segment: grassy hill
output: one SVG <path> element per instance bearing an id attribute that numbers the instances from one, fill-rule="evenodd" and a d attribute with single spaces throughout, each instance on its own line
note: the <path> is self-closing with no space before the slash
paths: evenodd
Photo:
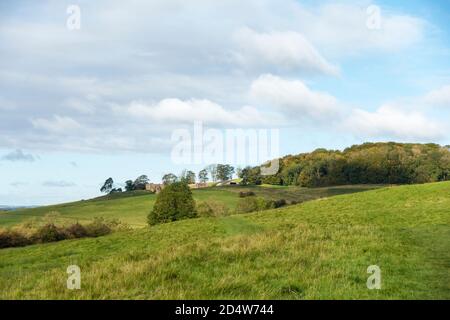
<path id="1" fill-rule="evenodd" d="M 119 193 L 88 200 L 58 205 L 4 212 L 0 212 L 0 227 L 9 227 L 27 221 L 41 221 L 46 215 L 50 215 L 52 220 L 60 223 L 89 222 L 95 217 L 102 217 L 112 219 L 117 219 L 135 228 L 147 226 L 147 214 L 151 211 L 157 195 L 142 191 Z M 253 191 L 258 195 L 270 199 L 279 199 L 283 198 L 290 201 L 294 200 L 299 202 L 333 195 L 358 192 L 380 187 L 379 185 L 361 185 L 359 186 L 346 186 L 322 188 L 279 187 L 275 186 L 264 187 L 246 187 L 234 186 L 193 190 L 194 198 L 198 201 L 204 201 L 210 199 L 222 202 L 233 211 L 239 199 L 237 192 L 242 191 Z"/>
<path id="2" fill-rule="evenodd" d="M 70 240 L 48 244 L 0 250 L 0 298 L 75 299 L 176 299 L 180 298 L 197 299 L 213 298 L 234 299 L 245 298 L 266 299 L 396 299 L 450 299 L 450 182 L 386 188 L 310 201 L 301 204 L 258 213 L 217 218 L 188 220 L 118 233 L 94 239 Z M 81 290 L 66 290 L 66 267 L 72 264 L 80 265 L 82 279 Z M 368 290 L 366 286 L 368 265 L 379 265 L 382 273 L 382 290 Z M 131 201 L 131 197 L 119 201 Z"/>

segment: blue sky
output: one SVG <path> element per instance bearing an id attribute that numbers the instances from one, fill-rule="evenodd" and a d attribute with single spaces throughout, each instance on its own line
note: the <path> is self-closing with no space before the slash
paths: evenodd
<path id="1" fill-rule="evenodd" d="M 180 129 L 193 130 L 194 122 L 201 122 L 205 127 L 223 132 L 231 129 L 280 130 L 279 151 L 281 155 L 310 151 L 320 147 L 338 149 L 368 141 L 433 142 L 443 145 L 450 144 L 450 3 L 446 1 L 350 1 L 251 0 L 244 2 L 235 0 L 155 1 L 18 1 L 0 2 L 0 205 L 42 205 L 98 196 L 101 182 L 111 176 L 119 184 L 145 173 L 157 183 L 165 172 L 179 173 L 184 167 L 197 171 L 207 163 L 176 164 L 171 156 L 175 143 L 170 137 Z M 69 5 L 77 5 L 80 10 L 80 29 L 70 30 L 66 21 L 74 14 L 66 11 Z M 379 9 L 379 18 L 368 8 Z"/>

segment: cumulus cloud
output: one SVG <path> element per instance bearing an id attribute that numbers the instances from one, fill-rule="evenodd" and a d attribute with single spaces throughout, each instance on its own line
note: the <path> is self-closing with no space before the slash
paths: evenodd
<path id="1" fill-rule="evenodd" d="M 268 116 L 262 113 L 255 108 L 250 106 L 244 106 L 236 110 L 228 110 L 216 103 L 205 99 L 191 99 L 187 100 L 173 99 L 165 99 L 153 104 L 148 104 L 141 102 L 132 102 L 127 108 L 127 112 L 131 115 L 138 118 L 144 117 L 151 121 L 156 121 L 162 123 L 179 124 L 192 123 L 195 121 L 201 121 L 206 124 L 236 127 L 243 126 L 248 127 L 266 126 L 277 124 L 277 115 Z"/>
<path id="2" fill-rule="evenodd" d="M 0 74 L 2 124 L 0 128 L 0 147 L 29 149 L 91 152 L 166 151 L 171 128 L 195 120 L 222 126 L 268 126 L 282 124 L 286 116 L 293 120 L 297 116 L 318 120 L 338 112 L 340 107 L 332 96 L 309 88 L 303 80 L 274 80 L 260 78 L 255 83 L 253 100 L 248 99 L 248 84 L 261 74 L 272 73 L 283 79 L 295 77 L 305 79 L 311 75 L 335 75 L 344 64 L 336 54 L 371 53 L 373 49 L 388 51 L 405 49 L 421 40 L 426 23 L 412 16 L 382 10 L 382 29 L 370 31 L 366 26 L 367 12 L 360 2 L 346 5 L 315 4 L 303 5 L 295 0 L 227 0 L 186 2 L 178 0 L 156 1 L 131 1 L 125 11 L 121 0 L 82 3 L 82 30 L 71 32 L 64 26 L 65 11 L 51 1 L 31 2 L 25 11 L 13 9 L 20 4 L 10 4 L 12 10 L 0 10 L 0 40 L 3 44 Z M 271 88 L 269 92 L 261 92 L 264 85 Z M 273 107 L 274 113 L 267 112 L 266 108 Z"/>
<path id="3" fill-rule="evenodd" d="M 80 113 L 85 114 L 91 115 L 95 113 L 95 101 L 97 97 L 91 94 L 86 97 L 86 99 L 74 98 L 70 98 L 65 101 L 65 106 Z"/>
<path id="4" fill-rule="evenodd" d="M 446 107 L 450 107 L 450 85 L 447 85 L 435 90 L 434 90 L 430 92 L 423 98 L 423 102 L 427 105 L 431 106 Z"/>
<path id="5" fill-rule="evenodd" d="M 338 68 L 325 60 L 308 40 L 300 33 L 293 31 L 285 31 L 257 32 L 247 27 L 238 30 L 234 35 L 234 39 L 240 49 L 236 54 L 238 61 L 243 65 L 268 70 L 272 68 L 284 70 L 297 71 L 315 72 L 334 75 L 338 73 Z"/>
<path id="6" fill-rule="evenodd" d="M 41 184 L 45 187 L 58 187 L 62 188 L 69 187 L 73 187 L 77 185 L 75 183 L 61 180 L 59 181 L 46 181 Z"/>
<path id="7" fill-rule="evenodd" d="M 328 3 L 313 9 L 304 7 L 296 10 L 299 20 L 299 29 L 303 31 L 306 36 L 326 51 L 339 55 L 347 55 L 350 53 L 356 54 L 361 52 L 376 51 L 394 52 L 407 48 L 420 42 L 423 38 L 427 23 L 422 19 L 409 15 L 391 12 L 384 7 L 378 7 L 380 20 L 379 27 L 374 28 L 367 25 L 374 17 L 375 11 L 367 10 L 371 5 L 369 1 L 366 6 L 360 6 L 353 4 L 344 4 Z"/>
<path id="8" fill-rule="evenodd" d="M 267 104 L 287 114 L 292 118 L 294 115 L 297 119 L 306 118 L 311 118 L 317 120 L 324 120 L 339 113 L 339 104 L 336 98 L 327 93 L 312 90 L 300 80 L 287 80 L 273 75 L 267 74 L 261 76 L 251 84 L 250 92 L 250 96 L 255 102 Z"/>
<path id="9" fill-rule="evenodd" d="M 414 140 L 432 140 L 442 138 L 445 132 L 444 126 L 440 123 L 429 118 L 417 111 L 403 111 L 399 108 L 393 105 L 384 105 L 373 112 L 357 109 L 354 110 L 345 123 L 344 127 L 351 132 L 359 136 L 375 138 L 381 138 L 394 137 L 399 139 Z"/>
<path id="10" fill-rule="evenodd" d="M 18 149 L 16 150 L 11 152 L 7 154 L 2 156 L 0 159 L 4 161 L 10 161 L 15 162 L 19 161 L 28 162 L 34 162 L 36 157 L 31 154 L 27 154 L 22 151 L 23 150 Z"/>
<path id="11" fill-rule="evenodd" d="M 31 122 L 34 127 L 38 129 L 42 129 L 49 132 L 58 133 L 64 133 L 64 132 L 76 130 L 81 128 L 81 125 L 75 120 L 69 117 L 63 116 L 54 115 L 52 118 L 48 119 L 43 118 L 39 118 L 31 119 Z"/>

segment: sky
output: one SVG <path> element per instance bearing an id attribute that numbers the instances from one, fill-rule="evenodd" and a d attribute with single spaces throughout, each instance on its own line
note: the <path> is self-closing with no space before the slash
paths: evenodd
<path id="1" fill-rule="evenodd" d="M 179 173 L 185 168 L 198 171 L 214 159 L 203 156 L 208 145 L 223 141 L 223 158 L 235 166 L 259 163 L 276 155 L 297 154 L 318 148 L 341 149 L 364 142 L 388 141 L 450 144 L 450 2 L 446 0 L 369 1 L 231 0 L 68 1 L 18 1 L 0 1 L 0 205 L 45 205 L 95 197 L 105 179 L 112 176 L 118 188 L 127 180 L 146 173 L 152 182 L 159 182 L 165 173 Z M 257 150 L 247 146 L 248 159 L 232 158 L 226 140 L 230 132 L 244 132 L 257 135 Z M 260 134 L 268 134 L 268 150 L 251 159 L 250 153 L 261 151 L 264 140 Z M 182 162 L 175 154 L 181 146 L 192 151 Z M 194 149 L 198 142 L 202 149 Z"/>

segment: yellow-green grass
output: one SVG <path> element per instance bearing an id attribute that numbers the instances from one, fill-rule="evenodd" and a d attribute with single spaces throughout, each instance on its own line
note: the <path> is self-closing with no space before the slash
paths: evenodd
<path id="1" fill-rule="evenodd" d="M 309 201 L 302 204 L 257 213 L 219 218 L 204 218 L 187 220 L 112 234 L 108 236 L 92 239 L 69 240 L 56 243 L 0 250 L 0 298 L 74 299 L 279 299 L 450 299 L 450 182 L 394 187 Z M 66 268 L 74 263 L 81 268 L 81 290 L 68 290 Z M 366 286 L 368 265 L 378 265 L 381 269 L 381 290 L 369 290 Z"/>
<path id="2" fill-rule="evenodd" d="M 145 227 L 147 215 L 151 211 L 157 195 L 142 191 L 128 193 L 116 194 L 97 198 L 90 200 L 74 202 L 65 204 L 4 212 L 0 212 L 0 227 L 10 227 L 28 221 L 33 221 L 37 223 L 43 223 L 42 219 L 46 216 L 51 216 L 51 221 L 59 223 L 88 222 L 97 216 L 109 219 L 117 219 L 133 228 Z M 363 191 L 377 186 L 330 187 L 313 189 L 294 187 L 248 187 L 231 186 L 222 188 L 215 187 L 193 190 L 194 198 L 198 201 L 215 200 L 226 204 L 232 212 L 239 200 L 238 192 L 253 190 L 257 195 L 272 199 L 281 199 L 302 201 L 339 194 Z"/>
<path id="3" fill-rule="evenodd" d="M 294 201 L 301 202 L 327 197 L 344 194 L 360 192 L 380 188 L 384 185 L 351 185 L 316 188 L 309 188 L 294 186 L 283 186 L 262 184 L 261 186 L 242 186 L 238 185 L 223 187 L 217 187 L 218 190 L 224 190 L 238 194 L 240 192 L 253 191 L 256 195 L 272 200 L 284 199 L 288 201 Z"/>

